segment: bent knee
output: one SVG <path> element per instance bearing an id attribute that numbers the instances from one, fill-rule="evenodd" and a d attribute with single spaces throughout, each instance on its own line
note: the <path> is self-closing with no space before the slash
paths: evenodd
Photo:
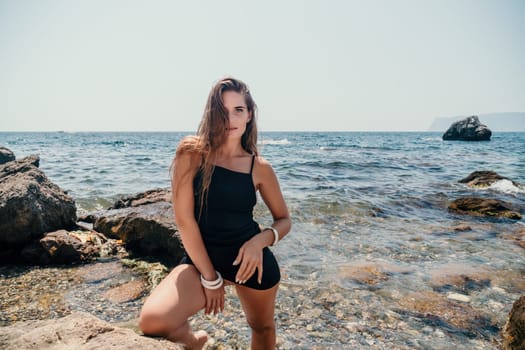
<path id="1" fill-rule="evenodd" d="M 163 336 L 166 332 L 165 328 L 166 324 L 162 316 L 148 311 L 142 310 L 139 317 L 138 326 L 141 331 L 146 335 L 157 336 Z"/>
<path id="2" fill-rule="evenodd" d="M 250 327 L 254 332 L 263 334 L 267 334 L 275 332 L 275 323 L 273 320 L 266 322 L 264 322 L 253 320 L 248 319 L 247 321 Z"/>

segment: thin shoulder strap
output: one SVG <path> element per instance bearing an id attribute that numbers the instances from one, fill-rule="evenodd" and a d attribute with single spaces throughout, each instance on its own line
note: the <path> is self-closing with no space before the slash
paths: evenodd
<path id="1" fill-rule="evenodd" d="M 250 174 L 252 174 L 254 165 L 255 155 L 254 153 L 252 156 L 252 158 L 250 172 Z"/>

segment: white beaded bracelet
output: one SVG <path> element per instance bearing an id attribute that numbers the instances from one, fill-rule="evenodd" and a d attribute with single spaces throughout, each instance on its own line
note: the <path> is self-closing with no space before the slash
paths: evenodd
<path id="1" fill-rule="evenodd" d="M 201 283 L 201 284 L 204 288 L 212 290 L 219 289 L 223 284 L 223 279 L 221 275 L 217 270 L 216 273 L 218 276 L 218 278 L 217 279 L 213 281 L 209 281 L 203 278 L 202 273 L 200 277 Z"/>
<path id="2" fill-rule="evenodd" d="M 279 240 L 279 233 L 275 227 L 269 226 L 270 227 L 266 227 L 262 230 L 270 230 L 272 231 L 274 235 L 274 239 L 271 245 L 271 246 L 275 246 Z"/>

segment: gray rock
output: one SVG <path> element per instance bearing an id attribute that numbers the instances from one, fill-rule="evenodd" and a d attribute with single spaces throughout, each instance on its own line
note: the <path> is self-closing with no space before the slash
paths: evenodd
<path id="1" fill-rule="evenodd" d="M 443 140 L 450 140 L 473 141 L 489 141 L 491 137 L 492 133 L 490 129 L 485 125 L 481 124 L 477 116 L 472 116 L 465 119 L 459 121 L 452 124 L 446 132 L 442 135 Z"/>
<path id="2" fill-rule="evenodd" d="M 507 322 L 504 328 L 502 333 L 503 339 L 503 349 L 508 350 L 520 350 L 525 349 L 525 296 L 522 296 L 514 303 Z"/>
<path id="3" fill-rule="evenodd" d="M 166 340 L 144 337 L 127 328 L 116 327 L 89 314 L 81 312 L 76 312 L 68 316 L 55 320 L 33 321 L 20 322 L 7 327 L 3 327 L 0 336 L 0 349 L 30 350 L 39 349 L 76 349 L 80 350 L 105 349 L 130 349 L 153 350 L 159 349 L 172 350 L 183 350 L 182 346 Z"/>
<path id="4" fill-rule="evenodd" d="M 91 213 L 84 217 L 80 218 L 81 221 L 93 222 L 93 229 L 98 232 L 102 233 L 108 237 L 122 240 L 125 245 L 126 249 L 130 250 L 133 255 L 153 257 L 160 259 L 170 265 L 174 265 L 178 263 L 182 257 L 184 251 L 182 247 L 180 237 L 174 219 L 173 209 L 171 203 L 162 201 L 151 203 L 119 209 L 113 209 Z"/>
<path id="5" fill-rule="evenodd" d="M 50 181 L 38 167 L 39 157 L 35 155 L 18 160 L 12 161 L 0 166 L 0 244 L 1 250 L 7 250 L 11 248 L 19 248 L 27 244 L 32 240 L 41 238 L 44 232 L 49 232 L 61 229 L 68 229 L 75 226 L 76 216 L 76 208 L 74 200 L 55 184 Z"/>
<path id="6" fill-rule="evenodd" d="M 115 202 L 109 209 L 118 209 L 130 207 L 136 207 L 147 204 L 161 202 L 171 202 L 171 191 L 164 189 L 155 189 L 144 192 L 136 194 L 131 196 L 126 196 Z"/>
<path id="7" fill-rule="evenodd" d="M 5 147 L 0 147 L 0 165 L 11 161 L 14 161 L 16 158 L 13 152 L 12 151 Z"/>

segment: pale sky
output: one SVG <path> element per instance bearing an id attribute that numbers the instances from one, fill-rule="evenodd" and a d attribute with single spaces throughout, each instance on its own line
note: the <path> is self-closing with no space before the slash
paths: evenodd
<path id="1" fill-rule="evenodd" d="M 259 107 L 259 130 L 266 131 L 409 131 L 427 130 L 435 117 L 441 117 L 499 112 L 525 112 L 525 1 L 484 0 L 394 1 L 286 1 L 146 1 L 0 0 L 0 131 L 195 131 L 198 125 L 210 87 L 223 76 L 231 75 L 247 82 Z"/>

